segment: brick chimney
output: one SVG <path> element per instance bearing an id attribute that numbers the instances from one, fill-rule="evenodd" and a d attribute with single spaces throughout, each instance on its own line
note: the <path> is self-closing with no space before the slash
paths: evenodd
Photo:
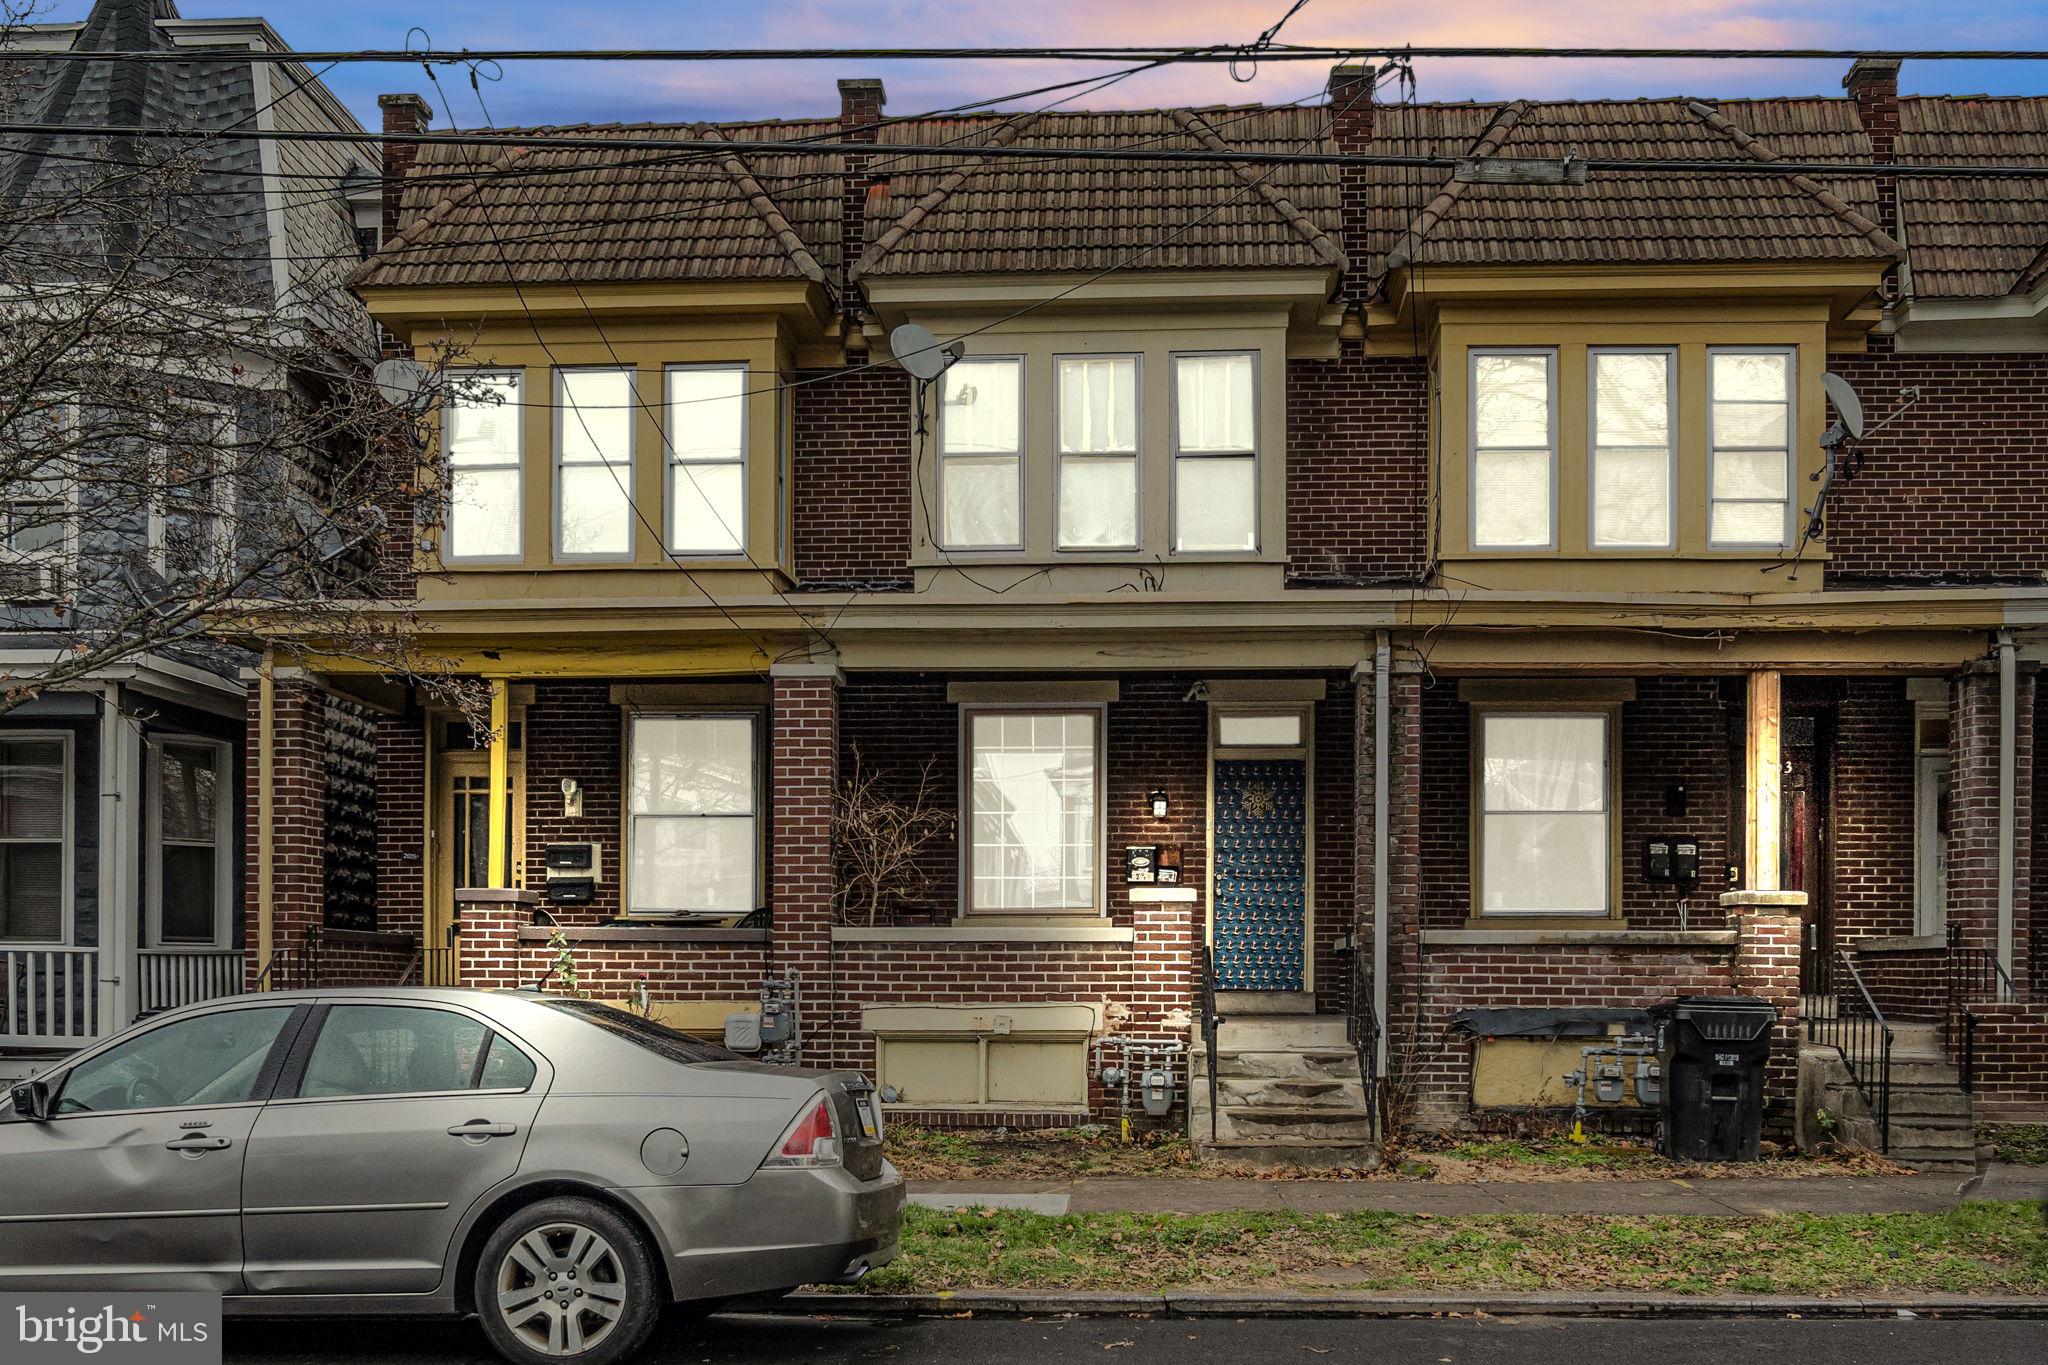
<path id="1" fill-rule="evenodd" d="M 1898 75 L 1900 63 L 1896 59 L 1858 57 L 1841 83 L 1854 107 L 1857 119 L 1870 144 L 1873 161 L 1879 164 L 1895 163 L 1895 144 L 1899 130 Z M 1898 228 L 1896 178 L 1883 176 L 1874 182 L 1878 201 L 1878 221 L 1886 231 L 1896 236 Z"/>
<path id="2" fill-rule="evenodd" d="M 1370 153 L 1375 130 L 1375 96 L 1377 69 L 1368 63 L 1345 63 L 1332 68 L 1328 86 L 1328 102 L 1332 111 L 1331 136 L 1338 153 Z M 1346 163 L 1339 169 L 1342 240 L 1353 244 L 1368 241 L 1367 220 L 1371 205 L 1371 191 L 1365 167 Z M 1343 297 L 1350 303 L 1362 303 L 1367 281 L 1362 262 L 1355 260 L 1341 287 Z"/>
<path id="3" fill-rule="evenodd" d="M 383 168 L 382 237 L 387 242 L 399 232 L 399 214 L 403 181 L 417 159 L 419 148 L 416 143 L 386 141 L 382 146 Z M 431 124 L 432 109 L 423 97 L 413 93 L 380 94 L 377 101 L 382 114 L 382 131 L 388 138 L 425 132 Z"/>
<path id="4" fill-rule="evenodd" d="M 841 308 L 850 314 L 855 310 L 846 276 L 863 254 L 866 243 L 866 201 L 875 183 L 870 179 L 868 154 L 858 152 L 843 153 L 841 204 Z M 839 141 L 876 144 L 886 101 L 886 91 L 881 78 L 851 78 L 837 81 L 841 104 Z"/>

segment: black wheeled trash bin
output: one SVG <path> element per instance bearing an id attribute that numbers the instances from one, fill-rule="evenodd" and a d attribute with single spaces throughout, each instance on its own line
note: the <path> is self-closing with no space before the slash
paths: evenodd
<path id="1" fill-rule="evenodd" d="M 1755 1161 L 1760 1155 L 1764 1083 L 1777 1011 L 1766 1001 L 1749 996 L 1683 996 L 1656 1006 L 1649 1012 L 1661 1027 L 1664 1086 L 1662 1124 L 1664 1154 L 1686 1161 Z"/>

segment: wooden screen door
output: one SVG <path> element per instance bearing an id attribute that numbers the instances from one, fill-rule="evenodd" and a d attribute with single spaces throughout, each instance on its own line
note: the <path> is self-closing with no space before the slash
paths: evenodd
<path id="1" fill-rule="evenodd" d="M 423 943 L 423 981 L 429 985 L 455 985 L 458 974 L 454 953 L 455 893 L 458 888 L 491 885 L 488 857 L 489 753 L 477 750 L 459 750 L 440 753 L 434 818 L 435 858 L 433 895 Z M 498 884 L 513 886 L 523 884 L 523 765 L 518 750 L 511 755 L 506 801 L 508 822 L 507 863 Z"/>

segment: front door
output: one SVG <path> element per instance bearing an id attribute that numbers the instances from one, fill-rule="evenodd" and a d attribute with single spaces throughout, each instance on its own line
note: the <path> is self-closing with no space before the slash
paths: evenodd
<path id="1" fill-rule="evenodd" d="M 436 986 L 459 984 L 455 952 L 455 895 L 456 889 L 494 885 L 489 864 L 489 753 L 465 747 L 440 754 L 435 815 L 435 860 L 432 905 L 423 942 L 423 985 Z M 521 755 L 515 750 L 509 770 L 506 814 L 511 834 L 507 844 L 507 861 L 494 884 L 514 887 L 523 881 L 523 787 Z"/>
<path id="2" fill-rule="evenodd" d="M 515 1173 L 548 1076 L 527 1053 L 471 1014 L 450 1008 L 365 1000 L 329 1007 L 310 1046 L 298 1048 L 252 1137 L 243 1195 L 247 1281 L 252 1292 L 301 1294 L 426 1293 L 438 1287 L 456 1227 L 479 1198 Z"/>
<path id="3" fill-rule="evenodd" d="M 1311 988 L 1307 943 L 1310 908 L 1308 879 L 1309 797 L 1306 713 L 1289 712 L 1265 714 L 1223 713 L 1216 718 L 1212 764 L 1211 929 L 1216 989 L 1227 991 L 1300 992 Z"/>
<path id="4" fill-rule="evenodd" d="M 1803 914 L 1801 966 L 1802 993 L 1817 994 L 1829 983 L 1833 942 L 1830 901 L 1828 796 L 1829 736 L 1825 716 L 1817 714 L 1788 714 L 1783 725 L 1783 813 L 1781 883 L 1786 890 L 1805 892 L 1809 900 Z"/>
<path id="5" fill-rule="evenodd" d="M 55 1106 L 48 1120 L 32 1121 L 9 1115 L 0 1125 L 0 1285 L 9 1289 L 145 1289 L 238 1292 L 242 1289 L 241 1185 L 251 1132 L 291 1037 L 292 1005 L 226 1008 L 166 1023 L 93 1053 L 52 1079 Z"/>

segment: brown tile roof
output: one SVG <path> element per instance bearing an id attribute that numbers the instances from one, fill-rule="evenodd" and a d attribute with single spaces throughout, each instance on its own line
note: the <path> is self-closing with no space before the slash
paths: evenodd
<path id="1" fill-rule="evenodd" d="M 2048 242 L 2048 179 L 1907 178 L 1899 181 L 1899 197 L 1914 292 L 1917 297 L 1993 297 L 2030 289 L 2039 282 L 2039 270 L 2031 271 Z M 2048 164 L 2048 98 L 1908 97 L 1900 99 L 1899 161 L 1926 164 Z"/>
<path id="2" fill-rule="evenodd" d="M 522 284 L 643 282 L 674 279 L 825 279 L 825 260 L 837 259 L 839 192 L 837 156 L 821 153 L 746 153 L 747 141 L 836 137 L 836 121 L 740 125 L 606 125 L 544 130 L 551 133 L 618 138 L 622 151 L 424 144 L 401 206 L 401 232 L 357 273 L 359 287 L 390 287 L 518 282 Z M 731 156 L 667 152 L 630 153 L 634 139 L 722 137 L 735 145 Z M 582 163 L 588 167 L 566 174 L 530 174 Z"/>

